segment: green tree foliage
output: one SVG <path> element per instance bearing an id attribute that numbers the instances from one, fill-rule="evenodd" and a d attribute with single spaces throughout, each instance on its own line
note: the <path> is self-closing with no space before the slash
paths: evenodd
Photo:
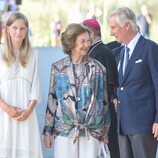
<path id="1" fill-rule="evenodd" d="M 51 4 L 50 1 L 52 0 L 23 0 L 23 2 L 20 8 L 21 11 L 25 13 L 29 20 L 30 24 L 30 28 L 32 33 L 32 37 L 33 45 L 38 46 L 45 46 L 50 45 L 50 24 L 52 19 L 53 11 L 52 13 L 52 8 L 50 4 Z"/>
<path id="2" fill-rule="evenodd" d="M 122 6 L 127 6 L 133 9 L 138 16 L 140 12 L 140 8 L 142 4 L 146 4 L 148 7 L 149 11 L 153 16 L 153 22 L 151 28 L 151 37 L 149 37 L 153 40 L 158 41 L 157 31 L 158 13 L 157 11 L 158 1 L 152 0 L 125 0 L 127 1 L 119 0 L 75 0 L 77 1 L 71 0 L 25 0 L 21 1 L 23 2 L 21 6 L 20 7 L 21 11 L 25 13 L 27 16 L 30 22 L 33 36 L 32 35 L 33 41 L 33 45 L 38 46 L 50 46 L 51 44 L 51 36 L 53 32 L 52 29 L 51 25 L 53 21 L 55 21 L 57 16 L 64 24 L 65 27 L 70 22 L 69 17 L 74 13 L 70 12 L 73 8 L 75 3 L 78 3 L 80 12 L 86 19 L 86 14 L 87 16 L 91 9 L 92 10 L 98 8 L 102 11 L 102 14 L 98 17 L 97 17 L 102 27 L 102 36 L 104 41 L 107 42 L 114 40 L 115 39 L 110 36 L 110 31 L 106 21 L 106 17 L 112 10 Z"/>

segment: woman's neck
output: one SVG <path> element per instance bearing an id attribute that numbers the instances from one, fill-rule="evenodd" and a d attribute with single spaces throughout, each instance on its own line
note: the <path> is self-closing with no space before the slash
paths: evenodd
<path id="1" fill-rule="evenodd" d="M 75 55 L 74 57 L 73 55 L 71 56 L 72 62 L 72 63 L 77 64 L 79 64 L 83 62 L 84 60 L 84 56 L 83 55 L 77 56 Z"/>
<path id="2" fill-rule="evenodd" d="M 20 53 L 21 43 L 12 43 L 13 45 L 13 54 L 17 60 L 18 58 L 19 60 Z"/>
<path id="3" fill-rule="evenodd" d="M 14 46 L 13 50 L 13 54 L 16 59 L 19 59 L 20 53 L 20 48 L 15 48 Z"/>

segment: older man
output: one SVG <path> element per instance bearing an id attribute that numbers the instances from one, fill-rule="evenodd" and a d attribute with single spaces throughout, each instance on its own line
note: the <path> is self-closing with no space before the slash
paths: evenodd
<path id="1" fill-rule="evenodd" d="M 155 158 L 156 156 L 157 143 L 156 138 L 158 138 L 158 63 L 158 45 L 154 42 L 150 40 L 144 38 L 138 31 L 138 27 L 136 23 L 136 17 L 134 12 L 130 9 L 126 7 L 118 9 L 111 13 L 108 19 L 108 22 L 111 29 L 111 35 L 115 37 L 118 42 L 124 44 L 124 49 L 122 49 L 121 54 L 120 61 L 118 66 L 119 72 L 118 104 L 118 118 L 119 140 L 120 152 L 121 158 Z"/>

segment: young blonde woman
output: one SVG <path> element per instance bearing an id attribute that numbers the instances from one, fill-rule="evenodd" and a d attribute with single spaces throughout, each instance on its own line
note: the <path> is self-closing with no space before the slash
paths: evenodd
<path id="1" fill-rule="evenodd" d="M 4 45 L 0 46 L 0 123 L 1 121 L 0 130 L 0 158 L 43 158 L 42 153 L 39 131 L 36 113 L 34 109 L 36 103 L 40 101 L 39 85 L 38 62 L 38 56 L 37 52 L 33 49 L 31 47 L 28 36 L 29 26 L 27 18 L 22 13 L 18 12 L 13 12 L 9 18 L 6 24 L 5 33 L 5 38 Z"/>

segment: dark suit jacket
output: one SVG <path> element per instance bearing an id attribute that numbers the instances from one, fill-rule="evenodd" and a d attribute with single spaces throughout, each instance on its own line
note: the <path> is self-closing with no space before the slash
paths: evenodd
<path id="1" fill-rule="evenodd" d="M 117 68 L 115 60 L 111 52 L 107 46 L 101 41 L 99 41 L 97 42 L 91 46 L 89 52 L 88 51 L 89 56 L 97 60 L 105 66 L 107 71 L 107 75 L 108 89 L 110 97 L 111 97 L 112 94 L 110 93 L 114 93 L 111 90 L 112 87 L 116 87 L 118 84 L 118 79 Z"/>
<path id="2" fill-rule="evenodd" d="M 113 42 L 110 42 L 106 44 L 108 48 L 112 51 L 112 50 L 121 46 L 121 44 L 116 41 L 111 41 Z"/>
<path id="3" fill-rule="evenodd" d="M 116 48 L 111 51 L 115 59 L 117 66 L 120 60 L 120 55 L 121 51 L 123 48 L 123 46 L 120 46 Z"/>
<path id="4" fill-rule="evenodd" d="M 97 42 L 91 46 L 88 54 L 92 57 L 97 60 L 105 66 L 107 71 L 108 90 L 108 96 L 110 101 L 111 101 L 112 97 L 115 97 L 114 94 L 115 87 L 118 86 L 118 75 L 116 63 L 114 58 L 110 50 L 102 41 L 99 41 Z M 109 131 L 109 142 L 108 144 L 110 152 L 112 158 L 120 158 L 119 147 L 118 143 L 117 130 L 117 121 L 116 112 L 112 102 L 110 102 L 109 110 L 110 110 L 111 122 L 111 123 Z"/>
<path id="5" fill-rule="evenodd" d="M 146 39 L 142 36 L 141 36 L 137 43 L 135 48 L 126 68 L 125 73 L 123 78 L 121 79 L 120 75 L 119 73 L 119 78 L 118 99 L 120 100 L 120 104 L 118 106 L 118 120 L 119 126 L 122 130 L 124 134 L 136 134 L 147 133 L 151 132 L 153 123 L 156 122 L 158 123 L 158 45 L 152 41 Z"/>

